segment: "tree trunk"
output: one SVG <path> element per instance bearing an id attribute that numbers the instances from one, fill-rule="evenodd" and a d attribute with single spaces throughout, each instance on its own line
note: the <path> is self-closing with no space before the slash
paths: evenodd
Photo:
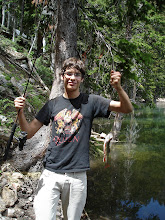
<path id="1" fill-rule="evenodd" d="M 10 10 L 10 3 L 8 3 L 8 9 L 7 16 L 8 14 L 7 26 L 7 30 L 9 30 L 10 26 L 10 21 L 11 17 Z"/>
<path id="2" fill-rule="evenodd" d="M 21 36 L 23 32 L 23 24 L 24 12 L 24 8 L 25 2 L 26 1 L 22 0 L 21 5 L 21 12 L 20 25 L 20 32 Z"/>
<path id="3" fill-rule="evenodd" d="M 16 30 L 16 19 L 15 14 L 14 12 L 13 21 L 13 34 L 12 41 L 15 42 L 15 38 Z"/>
<path id="4" fill-rule="evenodd" d="M 5 13 L 6 7 L 5 3 L 3 3 L 2 10 L 2 21 L 1 25 L 2 27 L 5 26 Z"/>
<path id="5" fill-rule="evenodd" d="M 44 35 L 42 42 L 42 46 L 43 46 L 42 52 L 45 53 L 46 51 L 46 39 Z"/>
<path id="6" fill-rule="evenodd" d="M 57 7 L 57 25 L 55 39 L 56 40 L 55 45 L 55 67 L 54 80 L 50 96 L 50 98 L 53 98 L 57 96 L 62 94 L 63 91 L 60 76 L 61 69 L 63 61 L 68 58 L 77 56 L 77 19 L 78 15 L 77 4 L 77 0 L 72 0 L 68 1 L 64 0 L 58 0 L 56 1 Z"/>

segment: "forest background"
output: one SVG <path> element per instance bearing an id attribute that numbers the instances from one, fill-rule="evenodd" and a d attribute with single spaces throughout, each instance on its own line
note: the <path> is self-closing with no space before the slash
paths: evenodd
<path id="1" fill-rule="evenodd" d="M 82 89 L 83 91 L 117 99 L 116 94 L 109 84 L 109 74 L 112 67 L 122 73 L 122 84 L 129 96 L 135 108 L 140 107 L 140 103 L 145 103 L 153 108 L 156 99 L 165 97 L 164 51 L 165 45 L 165 37 L 164 33 L 165 15 L 164 4 L 162 0 L 138 0 L 134 1 L 128 0 L 123 1 L 119 0 L 92 0 L 84 1 L 72 0 L 68 1 L 50 0 L 35 0 L 31 1 L 23 0 L 0 0 L 1 17 L 0 41 L 1 55 L 4 57 L 9 48 L 16 53 L 22 53 L 22 58 L 14 58 L 15 61 L 26 60 L 35 62 L 35 67 L 36 74 L 30 82 L 28 88 L 28 107 L 32 109 L 26 112 L 31 119 L 49 97 L 57 96 L 60 92 L 59 72 L 57 72 L 63 60 L 71 55 L 79 56 L 85 63 L 87 72 L 84 84 Z M 7 118 L 6 121 L 1 116 L 1 124 L 10 127 L 14 120 L 13 115 L 14 110 L 13 105 L 13 101 L 15 97 L 21 95 L 21 93 L 26 86 L 28 75 L 16 70 L 16 63 L 10 64 L 7 72 L 1 69 L 1 73 L 5 79 L 6 84 L 1 84 L 1 107 L 0 114 Z M 70 49 L 66 49 L 62 44 L 58 45 L 65 56 L 59 56 L 57 46 L 59 42 L 59 35 L 63 39 L 63 35 L 67 38 L 70 43 Z M 37 88 L 39 83 L 42 87 L 42 91 Z M 5 85 L 9 88 L 4 90 Z M 53 81 L 57 83 L 53 83 L 55 90 L 52 85 Z M 16 89 L 15 84 L 19 84 Z"/>
<path id="2" fill-rule="evenodd" d="M 121 71 L 122 75 L 123 84 L 129 95 L 133 101 L 142 100 L 149 104 L 153 104 L 156 99 L 165 96 L 164 71 L 164 59 L 165 37 L 164 32 L 165 14 L 163 1 L 159 0 L 139 0 L 133 1 L 127 0 L 123 1 L 117 0 L 95 0 L 97 1 L 88 0 L 88 1 L 78 1 L 78 18 L 77 41 L 77 52 L 80 58 L 85 61 L 87 68 L 87 78 L 85 87 L 88 91 L 97 93 L 105 96 L 111 93 L 111 89 L 109 85 L 109 73 L 113 64 L 116 70 Z M 55 48 L 56 35 L 55 37 L 57 16 L 56 12 L 58 3 L 54 0 L 45 1 L 41 1 L 12 0 L 6 1 L 0 0 L 1 16 L 1 35 L 2 30 L 8 32 L 13 42 L 17 42 L 20 46 L 19 50 L 21 50 L 21 43 L 31 56 L 42 55 L 39 59 L 37 63 L 44 64 L 39 70 L 41 77 L 45 82 L 49 88 L 51 88 L 53 76 L 53 72 L 45 68 L 54 67 L 53 55 Z"/>

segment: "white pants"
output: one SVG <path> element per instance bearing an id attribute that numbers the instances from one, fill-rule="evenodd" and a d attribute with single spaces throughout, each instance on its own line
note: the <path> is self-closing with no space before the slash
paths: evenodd
<path id="1" fill-rule="evenodd" d="M 78 172 L 61 174 L 49 171 L 45 169 L 42 174 L 39 181 L 36 194 L 34 201 L 34 209 L 36 217 L 36 220 L 56 220 L 56 212 L 59 199 L 61 197 L 63 212 L 64 216 L 64 220 L 80 220 L 86 201 L 87 191 L 87 181 L 86 172 Z"/>

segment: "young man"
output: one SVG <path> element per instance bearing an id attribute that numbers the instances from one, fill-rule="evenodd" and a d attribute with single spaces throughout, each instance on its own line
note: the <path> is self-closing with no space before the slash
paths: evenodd
<path id="1" fill-rule="evenodd" d="M 121 86 L 121 74 L 112 70 L 111 73 L 111 85 L 117 90 L 119 97 L 119 101 L 115 101 L 109 100 L 97 95 L 88 95 L 79 92 L 80 84 L 84 81 L 85 70 L 83 62 L 81 60 L 74 58 L 69 58 L 63 63 L 61 78 L 64 83 L 64 94 L 61 96 L 47 102 L 39 112 L 31 123 L 27 122 L 23 111 L 25 104 L 25 98 L 19 97 L 15 99 L 15 106 L 18 111 L 20 108 L 19 117 L 20 129 L 28 133 L 28 138 L 30 138 L 40 129 L 43 124 L 48 125 L 51 119 L 52 121 L 52 137 L 45 156 L 44 161 L 45 168 L 40 178 L 34 203 L 34 208 L 36 216 L 36 220 L 56 220 L 56 211 L 59 199 L 61 197 L 64 217 L 65 220 L 79 220 L 85 205 L 86 199 L 87 186 L 86 171 L 89 170 L 89 141 L 93 119 L 96 117 L 108 117 L 111 110 L 112 111 L 127 113 L 131 112 L 133 108 L 127 95 Z"/>

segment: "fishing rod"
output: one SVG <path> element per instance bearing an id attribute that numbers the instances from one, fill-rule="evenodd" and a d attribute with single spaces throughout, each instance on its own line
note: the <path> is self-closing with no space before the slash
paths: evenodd
<path id="1" fill-rule="evenodd" d="M 11 133 L 7 143 L 7 145 L 5 149 L 5 153 L 3 159 L 5 162 L 7 159 L 10 148 L 14 135 L 15 131 L 17 127 L 18 117 L 19 117 L 20 109 L 19 109 L 17 113 L 17 115 L 11 130 Z M 21 132 L 21 136 L 20 138 L 16 138 L 19 142 L 19 150 L 22 150 L 27 138 L 27 132 L 23 131 Z M 38 56 L 36 56 L 36 57 L 33 64 L 32 69 L 31 67 L 30 72 L 27 83 L 26 82 L 26 86 L 22 97 L 25 97 L 26 93 L 30 80 L 31 77 L 34 69 L 35 68 L 35 64 Z"/>
<path id="2" fill-rule="evenodd" d="M 17 127 L 17 123 L 19 115 L 20 109 L 19 109 L 17 113 L 17 115 L 13 125 L 12 128 L 10 136 L 6 146 L 5 151 L 4 158 L 3 156 L 4 161 L 7 160 L 8 155 L 12 140 L 13 140 L 14 134 Z M 21 132 L 22 137 L 16 139 L 19 141 L 19 149 L 22 150 L 27 138 L 27 133 L 24 131 Z M 26 92 L 33 72 L 37 58 L 38 58 L 39 54 L 38 54 L 35 59 L 32 67 L 30 70 L 30 73 L 28 79 L 23 95 L 24 98 L 26 93 Z M 40 15 L 36 31 L 37 34 L 37 32 L 39 29 L 39 27 L 41 22 L 42 16 L 41 17 Z M 42 15 L 43 9 L 44 9 L 45 1 L 46 0 L 44 0 L 42 6 L 42 10 L 41 15 Z M 33 44 L 29 52 L 30 55 L 31 50 L 33 46 Z"/>

